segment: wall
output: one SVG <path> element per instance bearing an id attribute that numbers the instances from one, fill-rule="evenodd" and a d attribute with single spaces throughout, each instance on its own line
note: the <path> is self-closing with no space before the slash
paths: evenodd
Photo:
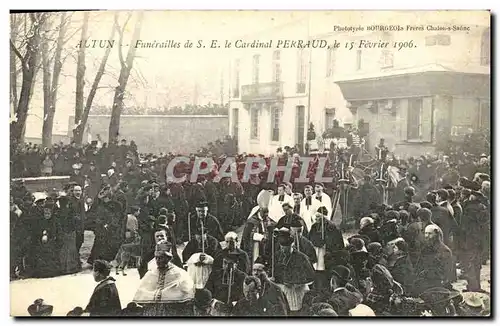
<path id="1" fill-rule="evenodd" d="M 123 139 L 135 141 L 138 147 L 141 152 L 163 153 L 173 152 L 179 154 L 187 154 L 198 151 L 201 147 L 205 146 L 210 142 L 214 142 L 218 139 L 223 139 L 228 133 L 228 116 L 192 116 L 188 115 L 170 116 L 150 116 L 146 115 L 140 116 L 125 116 L 121 117 L 119 140 Z M 86 132 L 90 129 L 93 139 L 96 140 L 96 135 L 100 134 L 102 141 L 107 142 L 110 116 L 97 115 L 95 116 L 89 116 Z M 70 117 L 70 126 L 74 118 Z M 85 135 L 84 139 L 88 139 Z"/>
<path id="2" fill-rule="evenodd" d="M 70 137 L 69 139 L 68 135 L 53 135 L 52 138 L 52 142 L 53 144 L 61 142 L 68 144 L 70 141 Z M 25 142 L 28 143 L 30 142 L 34 144 L 42 144 L 42 138 L 38 137 L 25 137 Z"/>

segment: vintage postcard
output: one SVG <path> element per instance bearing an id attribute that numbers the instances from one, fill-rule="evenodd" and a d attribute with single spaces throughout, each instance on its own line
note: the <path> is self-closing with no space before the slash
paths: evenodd
<path id="1" fill-rule="evenodd" d="M 491 240 L 490 156 L 491 114 L 491 12 L 485 11 L 100 11 L 10 12 L 10 316 L 69 316 L 80 317 L 263 316 L 268 317 L 335 316 L 490 316 Z"/>

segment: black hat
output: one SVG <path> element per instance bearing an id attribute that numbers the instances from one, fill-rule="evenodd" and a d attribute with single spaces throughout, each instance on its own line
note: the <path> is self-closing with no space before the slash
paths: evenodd
<path id="1" fill-rule="evenodd" d="M 322 206 L 318 208 L 317 212 L 321 214 L 326 216 L 327 214 L 328 216 L 328 211 L 326 207 L 324 206 Z"/>
<path id="2" fill-rule="evenodd" d="M 459 180 L 460 185 L 467 189 L 478 191 L 481 189 L 481 185 L 477 182 L 473 181 L 471 181 L 465 177 L 461 177 Z"/>
<path id="3" fill-rule="evenodd" d="M 261 257 L 263 256 L 258 256 L 254 263 L 253 262 L 254 266 L 256 264 L 264 265 L 265 267 L 265 262 L 263 258 Z"/>
<path id="4" fill-rule="evenodd" d="M 424 220 L 428 220 L 432 217 L 432 213 L 430 209 L 426 208 L 419 208 L 416 213 L 417 213 L 417 216 L 426 219 Z"/>
<path id="5" fill-rule="evenodd" d="M 332 268 L 332 275 L 336 277 L 340 280 L 346 283 L 350 281 L 351 277 L 351 273 L 350 269 L 342 265 L 338 265 Z"/>
<path id="6" fill-rule="evenodd" d="M 324 188 L 325 188 L 324 183 L 320 182 L 316 182 L 315 185 L 316 187 L 318 185 Z"/>
<path id="7" fill-rule="evenodd" d="M 194 302 L 194 304 L 197 308 L 204 309 L 210 306 L 213 299 L 212 298 L 212 294 L 210 290 L 203 288 L 205 289 L 197 289 L 195 293 Z"/>
<path id="8" fill-rule="evenodd" d="M 34 301 L 34 303 L 29 306 L 27 310 L 31 316 L 49 316 L 52 314 L 53 310 L 53 306 L 51 305 L 46 304 L 43 299 L 38 299 Z"/>
<path id="9" fill-rule="evenodd" d="M 196 204 L 196 208 L 201 208 L 208 207 L 208 203 L 205 201 L 201 201 Z"/>
<path id="10" fill-rule="evenodd" d="M 148 184 L 144 186 L 144 190 L 147 191 L 151 190 L 153 187 L 151 184 Z"/>
<path id="11" fill-rule="evenodd" d="M 70 317 L 74 317 L 81 316 L 84 312 L 83 308 L 78 306 L 79 307 L 75 307 L 75 308 L 68 312 L 66 316 Z"/>
<path id="12" fill-rule="evenodd" d="M 404 193 L 407 195 L 414 196 L 415 194 L 415 188 L 410 186 L 404 188 Z M 413 180 L 413 181 L 417 182 L 414 180 Z"/>

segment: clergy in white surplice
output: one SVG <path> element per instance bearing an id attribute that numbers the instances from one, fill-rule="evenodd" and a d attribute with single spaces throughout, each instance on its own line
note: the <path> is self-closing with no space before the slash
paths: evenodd
<path id="1" fill-rule="evenodd" d="M 299 214 L 306 223 L 307 231 L 309 231 L 315 219 L 315 214 L 320 206 L 322 206 L 321 202 L 313 197 L 313 188 L 310 184 L 304 187 L 304 194 L 305 196 L 300 203 L 300 207 Z"/>
<path id="2" fill-rule="evenodd" d="M 285 213 L 282 207 L 283 203 L 289 203 L 292 208 L 294 205 L 293 198 L 285 193 L 285 185 L 282 184 L 277 186 L 277 194 L 272 197 L 269 204 L 269 216 L 273 221 L 278 222 L 281 217 L 285 215 Z"/>

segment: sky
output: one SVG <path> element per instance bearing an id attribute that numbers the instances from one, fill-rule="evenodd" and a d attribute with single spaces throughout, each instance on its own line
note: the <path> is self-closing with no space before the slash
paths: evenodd
<path id="1" fill-rule="evenodd" d="M 252 39 L 280 26 L 307 25 L 312 35 L 331 32 L 334 25 L 352 25 L 407 23 L 416 24 L 435 21 L 443 21 L 443 13 L 431 12 L 407 12 L 403 13 L 372 11 L 216 11 L 145 11 L 140 38 L 144 42 L 180 42 L 181 48 L 162 49 L 154 48 L 138 48 L 134 65 L 134 69 L 128 83 L 125 105 L 157 107 L 191 104 L 195 101 L 199 104 L 221 103 L 221 76 L 222 81 L 223 101 L 227 101 L 228 93 L 229 62 L 234 53 L 224 48 L 210 50 L 209 43 L 213 40 Z M 75 34 L 64 46 L 63 54 L 66 58 L 61 75 L 54 128 L 54 134 L 67 133 L 69 116 L 73 114 L 75 99 L 77 46 L 80 40 L 80 33 L 78 29 L 82 26 L 83 12 L 72 12 L 68 35 Z M 120 66 L 118 54 L 118 38 L 115 34 L 116 44 L 112 51 L 94 103 L 96 105 L 111 106 Z M 89 40 L 105 40 L 109 38 L 115 15 L 115 11 L 95 11 L 90 13 L 89 32 Z M 34 91 L 26 136 L 35 137 L 40 135 L 43 115 L 41 72 Z M 86 52 L 86 78 L 85 97 L 86 97 L 105 49 L 95 48 L 88 48 Z M 472 15 L 468 12 L 455 12 L 446 14 L 446 21 L 451 22 L 484 23 L 484 15 Z M 128 44 L 133 32 L 138 12 L 133 12 L 124 34 L 124 44 Z M 191 40 L 196 45 L 196 40 L 203 40 L 207 48 L 183 48 L 187 40 Z M 119 11 L 119 19 L 122 24 L 129 12 Z M 58 22 L 60 13 L 53 13 L 54 22 Z M 124 57 L 129 47 L 123 47 Z"/>

